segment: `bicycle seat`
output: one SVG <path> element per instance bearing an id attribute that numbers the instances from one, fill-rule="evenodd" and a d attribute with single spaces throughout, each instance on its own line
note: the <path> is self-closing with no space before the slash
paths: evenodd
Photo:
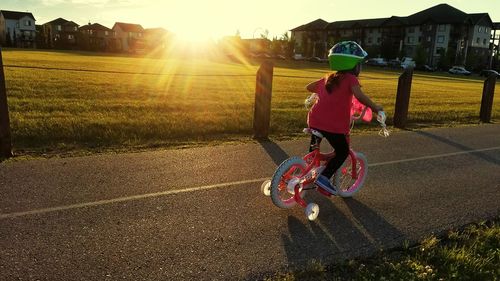
<path id="1" fill-rule="evenodd" d="M 303 132 L 307 134 L 311 134 L 316 136 L 320 138 L 324 138 L 324 137 L 319 131 L 309 128 L 304 128 Z"/>

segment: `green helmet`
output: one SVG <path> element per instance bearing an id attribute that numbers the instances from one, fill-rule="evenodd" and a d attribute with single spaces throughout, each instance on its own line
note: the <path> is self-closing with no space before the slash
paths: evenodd
<path id="1" fill-rule="evenodd" d="M 350 70 L 354 68 L 360 62 L 364 60 L 368 55 L 363 49 L 360 45 L 353 41 L 343 41 L 334 45 L 329 51 L 329 56 L 328 54 L 330 68 L 331 70 L 340 71 Z"/>

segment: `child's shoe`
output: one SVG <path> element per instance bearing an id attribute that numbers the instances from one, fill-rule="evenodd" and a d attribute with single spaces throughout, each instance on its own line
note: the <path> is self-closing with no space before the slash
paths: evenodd
<path id="1" fill-rule="evenodd" d="M 320 187 L 333 195 L 337 195 L 338 193 L 335 186 L 333 186 L 328 178 L 322 175 L 319 175 L 314 183 Z"/>

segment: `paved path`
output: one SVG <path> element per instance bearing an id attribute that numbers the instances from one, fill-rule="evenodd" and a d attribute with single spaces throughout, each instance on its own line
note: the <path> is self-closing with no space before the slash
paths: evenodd
<path id="1" fill-rule="evenodd" d="M 416 241 L 430 234 L 500 215 L 500 125 L 478 126 L 396 133 L 386 140 L 375 135 L 355 136 L 353 146 L 367 155 L 370 166 L 364 189 L 354 199 L 326 198 L 314 193 L 308 199 L 320 204 L 320 214 L 316 222 L 308 222 L 300 207 L 289 210 L 279 209 L 260 193 L 260 182 L 271 176 L 278 163 L 290 156 L 304 154 L 309 139 L 285 142 L 222 146 L 179 150 L 0 163 L 0 280 L 254 280 L 272 272 L 306 264 L 311 258 L 328 262 L 346 258 L 369 255 L 381 248 L 385 249 L 401 245 L 405 240 Z"/>

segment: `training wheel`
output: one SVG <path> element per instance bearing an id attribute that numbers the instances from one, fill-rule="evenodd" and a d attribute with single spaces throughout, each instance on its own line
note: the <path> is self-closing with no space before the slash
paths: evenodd
<path id="1" fill-rule="evenodd" d="M 267 180 L 263 182 L 261 186 L 261 192 L 266 196 L 270 196 L 271 194 L 271 180 Z"/>
<path id="2" fill-rule="evenodd" d="M 307 215 L 308 220 L 312 221 L 316 219 L 318 217 L 319 211 L 319 207 L 317 204 L 313 203 L 309 203 L 306 208 L 305 211 L 306 217 Z"/>

